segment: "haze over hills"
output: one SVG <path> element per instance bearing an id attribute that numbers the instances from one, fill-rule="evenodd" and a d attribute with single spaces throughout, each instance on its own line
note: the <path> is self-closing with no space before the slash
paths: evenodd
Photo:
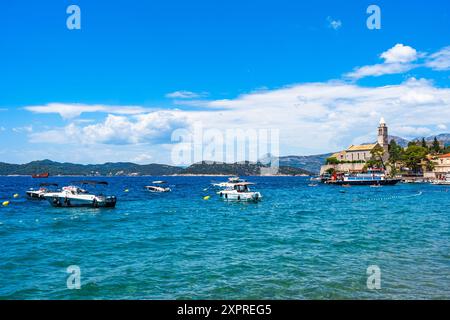
<path id="1" fill-rule="evenodd" d="M 325 153 L 316 155 L 300 156 L 292 155 L 288 156 L 274 157 L 270 154 L 263 157 L 256 163 L 247 162 L 235 163 L 202 162 L 193 164 L 187 168 L 162 164 L 148 164 L 144 165 L 128 162 L 124 162 L 97 164 L 86 164 L 62 163 L 49 160 L 34 161 L 24 164 L 12 164 L 0 162 L 0 175 L 30 175 L 38 173 L 47 172 L 51 175 L 81 175 L 88 176 L 135 175 L 180 175 L 184 174 L 189 175 L 257 175 L 261 174 L 261 169 L 278 160 L 279 169 L 277 174 L 288 175 L 317 174 L 320 170 L 320 167 L 332 153 Z M 443 133 L 438 135 L 425 137 L 426 142 L 432 142 L 436 138 L 445 145 L 450 145 L 450 133 Z M 423 138 L 417 138 L 410 140 L 395 136 L 389 136 L 389 141 L 393 139 L 402 147 L 406 147 L 410 141 L 419 141 Z"/>
<path id="2" fill-rule="evenodd" d="M 83 165 L 71 163 L 61 163 L 48 160 L 34 161 L 24 164 L 16 164 L 0 163 L 0 175 L 30 175 L 38 173 L 48 173 L 52 176 L 63 175 L 102 176 L 134 176 L 150 175 L 154 176 L 169 175 L 240 175 L 244 176 L 264 174 L 267 167 L 260 163 L 245 162 L 228 164 L 229 163 L 206 162 L 196 163 L 186 168 L 161 164 L 153 164 L 143 165 L 127 162 Z M 293 167 L 281 166 L 275 174 L 284 175 L 308 175 L 312 173 L 300 168 Z"/>

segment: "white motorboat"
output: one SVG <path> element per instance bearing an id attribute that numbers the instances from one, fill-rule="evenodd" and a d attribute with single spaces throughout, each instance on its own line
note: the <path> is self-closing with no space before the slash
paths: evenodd
<path id="1" fill-rule="evenodd" d="M 233 185 L 233 186 L 219 192 L 218 193 L 222 199 L 233 201 L 251 201 L 256 202 L 261 200 L 262 196 L 259 192 L 255 192 L 250 190 L 249 185 L 253 185 L 253 183 L 247 182 L 240 182 Z"/>
<path id="2" fill-rule="evenodd" d="M 117 200 L 116 196 L 110 196 L 98 195 L 92 194 L 85 190 L 77 186 L 69 186 L 63 187 L 61 191 L 57 192 L 49 192 L 44 194 L 44 198 L 54 207 L 91 207 L 95 208 L 104 207 L 115 207 Z M 107 182 L 97 181 L 82 181 L 81 184 L 99 185 L 107 185 Z"/>
<path id="3" fill-rule="evenodd" d="M 229 177 L 227 182 L 213 183 L 211 184 L 215 187 L 220 188 L 232 188 L 235 184 L 243 182 L 245 182 L 245 180 L 240 178 L 236 176 L 232 176 L 234 177 Z"/>
<path id="4" fill-rule="evenodd" d="M 161 193 L 165 192 L 169 192 L 172 190 L 168 187 L 166 187 L 160 186 L 166 183 L 165 181 L 153 181 L 152 183 L 158 185 L 154 185 L 146 186 L 144 188 L 151 192 Z"/>
<path id="5" fill-rule="evenodd" d="M 55 183 L 41 183 L 39 189 L 34 189 L 32 188 L 26 191 L 27 197 L 31 199 L 41 200 L 45 200 L 44 194 L 52 191 L 47 187 L 53 186 L 57 187 L 59 185 Z"/>

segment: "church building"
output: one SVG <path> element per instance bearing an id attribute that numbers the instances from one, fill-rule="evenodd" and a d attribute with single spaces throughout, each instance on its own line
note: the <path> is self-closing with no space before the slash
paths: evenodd
<path id="1" fill-rule="evenodd" d="M 388 128 L 384 119 L 385 118 L 381 118 L 378 128 L 377 142 L 372 144 L 352 145 L 345 150 L 335 153 L 331 156 L 344 163 L 336 165 L 330 165 L 322 166 L 321 173 L 327 170 L 328 168 L 333 167 L 338 171 L 361 171 L 367 161 L 371 159 L 372 155 L 372 151 L 375 147 L 379 146 L 384 149 L 383 161 L 386 162 L 389 158 L 389 153 Z"/>

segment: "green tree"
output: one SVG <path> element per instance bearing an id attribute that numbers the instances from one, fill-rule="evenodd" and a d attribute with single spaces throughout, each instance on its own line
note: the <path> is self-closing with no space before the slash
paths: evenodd
<path id="1" fill-rule="evenodd" d="M 443 150 L 442 148 L 442 153 L 447 154 L 445 153 L 450 153 L 450 146 L 446 146 Z"/>
<path id="2" fill-rule="evenodd" d="M 428 148 L 427 144 L 425 140 L 425 138 L 422 138 L 421 146 L 424 148 Z"/>
<path id="3" fill-rule="evenodd" d="M 399 145 L 398 145 L 394 139 L 392 139 L 389 144 L 389 150 L 388 148 L 389 154 L 389 158 L 388 162 L 390 167 L 390 172 L 391 176 L 395 176 L 398 172 L 397 168 L 401 163 L 403 155 L 403 148 Z"/>
<path id="4" fill-rule="evenodd" d="M 381 146 L 377 145 L 371 150 L 371 159 L 367 161 L 367 167 L 375 168 L 381 168 L 385 169 L 385 165 L 383 159 L 384 153 L 385 153 L 383 148 Z"/>
<path id="5" fill-rule="evenodd" d="M 413 172 L 417 172 L 420 171 L 421 167 L 421 162 L 426 159 L 427 153 L 428 155 L 428 151 L 427 149 L 420 146 L 415 145 L 411 145 L 404 151 L 403 155 L 403 159 L 402 159 L 406 166 L 410 168 Z"/>
<path id="6" fill-rule="evenodd" d="M 396 141 L 392 139 L 390 142 L 389 147 L 389 162 L 393 164 L 395 164 L 399 162 L 402 158 L 403 148 L 395 142 Z"/>
<path id="7" fill-rule="evenodd" d="M 335 165 L 340 163 L 338 159 L 335 157 L 330 157 L 326 159 L 326 164 L 329 165 Z"/>
<path id="8" fill-rule="evenodd" d="M 433 150 L 436 154 L 437 153 L 441 152 L 441 149 L 440 144 L 436 137 L 435 136 L 433 141 L 432 148 L 432 152 Z"/>

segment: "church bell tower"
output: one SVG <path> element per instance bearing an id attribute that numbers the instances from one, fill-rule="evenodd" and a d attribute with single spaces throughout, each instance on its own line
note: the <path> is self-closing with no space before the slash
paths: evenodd
<path id="1" fill-rule="evenodd" d="M 388 128 L 383 117 L 382 119 L 381 117 L 378 129 L 378 137 L 377 142 L 384 150 L 384 157 L 383 157 L 385 161 L 390 158 L 389 157 L 389 149 L 388 132 Z"/>

